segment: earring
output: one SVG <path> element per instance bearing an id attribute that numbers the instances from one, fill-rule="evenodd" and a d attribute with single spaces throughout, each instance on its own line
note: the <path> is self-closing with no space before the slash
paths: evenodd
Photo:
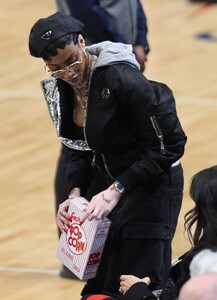
<path id="1" fill-rule="evenodd" d="M 87 53 L 85 48 L 82 48 L 82 50 L 84 54 L 85 57 L 87 57 Z"/>

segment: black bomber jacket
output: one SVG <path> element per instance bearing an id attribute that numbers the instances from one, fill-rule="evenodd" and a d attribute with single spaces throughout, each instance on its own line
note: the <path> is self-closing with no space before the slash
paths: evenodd
<path id="1" fill-rule="evenodd" d="M 92 75 L 89 92 L 87 113 L 84 131 L 84 137 L 92 151 L 83 151 L 72 150 L 72 158 L 67 171 L 70 188 L 77 186 L 82 189 L 87 184 L 91 166 L 99 161 L 102 167 L 112 179 L 120 181 L 128 193 L 140 185 L 144 185 L 157 176 L 166 171 L 178 160 L 182 157 L 187 138 L 178 119 L 174 97 L 172 91 L 164 84 L 148 80 L 143 74 L 125 62 L 108 66 L 96 68 Z M 67 84 L 60 79 L 56 80 L 51 88 L 50 97 L 46 97 L 46 93 L 49 94 L 48 90 L 44 94 L 48 104 L 51 98 L 55 101 L 59 101 L 59 111 L 56 115 L 50 110 L 51 116 L 60 136 L 69 139 L 73 138 L 69 128 L 72 117 L 73 101 L 70 101 L 67 95 Z"/>

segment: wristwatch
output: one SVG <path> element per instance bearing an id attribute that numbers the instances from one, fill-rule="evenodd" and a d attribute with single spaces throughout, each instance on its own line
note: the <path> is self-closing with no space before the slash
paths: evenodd
<path id="1" fill-rule="evenodd" d="M 114 187 L 116 191 L 117 191 L 121 194 L 123 194 L 125 190 L 125 189 L 120 182 L 116 181 L 114 183 Z"/>

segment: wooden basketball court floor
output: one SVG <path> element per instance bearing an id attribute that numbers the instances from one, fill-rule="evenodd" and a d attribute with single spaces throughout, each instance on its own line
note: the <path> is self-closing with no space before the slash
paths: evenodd
<path id="1" fill-rule="evenodd" d="M 57 235 L 54 210 L 53 179 L 56 161 L 59 151 L 59 143 L 49 117 L 40 88 L 39 81 L 45 76 L 42 61 L 29 56 L 27 48 L 29 29 L 38 18 L 47 16 L 56 10 L 55 4 L 53 0 L 44 1 L 40 0 L 0 0 L 0 138 L 0 195 L 1 199 L 0 216 L 0 299 L 9 300 L 58 300 L 69 299 L 78 300 L 83 283 L 58 277 L 59 263 L 55 257 L 57 244 Z M 188 141 L 185 154 L 182 160 L 185 174 L 185 188 L 183 204 L 176 233 L 173 244 L 173 258 L 177 257 L 189 248 L 189 244 L 183 235 L 183 215 L 193 204 L 188 195 L 189 181 L 192 175 L 196 172 L 217 163 L 217 127 L 216 123 L 217 115 L 217 86 L 216 82 L 217 66 L 217 5 L 205 6 L 200 3 L 192 3 L 186 0 L 142 0 L 148 18 L 149 30 L 149 39 L 151 50 L 145 75 L 150 79 L 164 82 L 172 88 L 176 99 L 179 116 L 188 137 Z"/>

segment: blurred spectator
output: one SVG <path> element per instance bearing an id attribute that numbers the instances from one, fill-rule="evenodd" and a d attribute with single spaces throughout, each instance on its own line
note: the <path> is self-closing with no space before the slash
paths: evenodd
<path id="1" fill-rule="evenodd" d="M 208 249 L 205 249 L 197 254 L 192 260 L 191 264 L 190 265 L 190 276 L 193 277 L 209 273 L 217 273 L 217 252 L 212 251 Z"/>
<path id="2" fill-rule="evenodd" d="M 180 294 L 178 300 L 216 300 L 217 298 L 217 274 L 208 274 L 204 275 L 201 275 L 190 279 L 185 283 L 180 291 Z"/>
<path id="3" fill-rule="evenodd" d="M 146 17 L 141 2 L 138 0 L 100 0 L 96 1 L 84 0 L 56 0 L 57 7 L 60 12 L 71 15 L 83 22 L 85 26 L 86 44 L 93 44 L 108 40 L 115 42 L 120 42 L 130 44 L 132 44 L 142 72 L 145 70 L 145 64 L 147 60 L 147 55 L 149 51 L 149 45 L 147 39 L 147 34 L 148 30 Z"/>

